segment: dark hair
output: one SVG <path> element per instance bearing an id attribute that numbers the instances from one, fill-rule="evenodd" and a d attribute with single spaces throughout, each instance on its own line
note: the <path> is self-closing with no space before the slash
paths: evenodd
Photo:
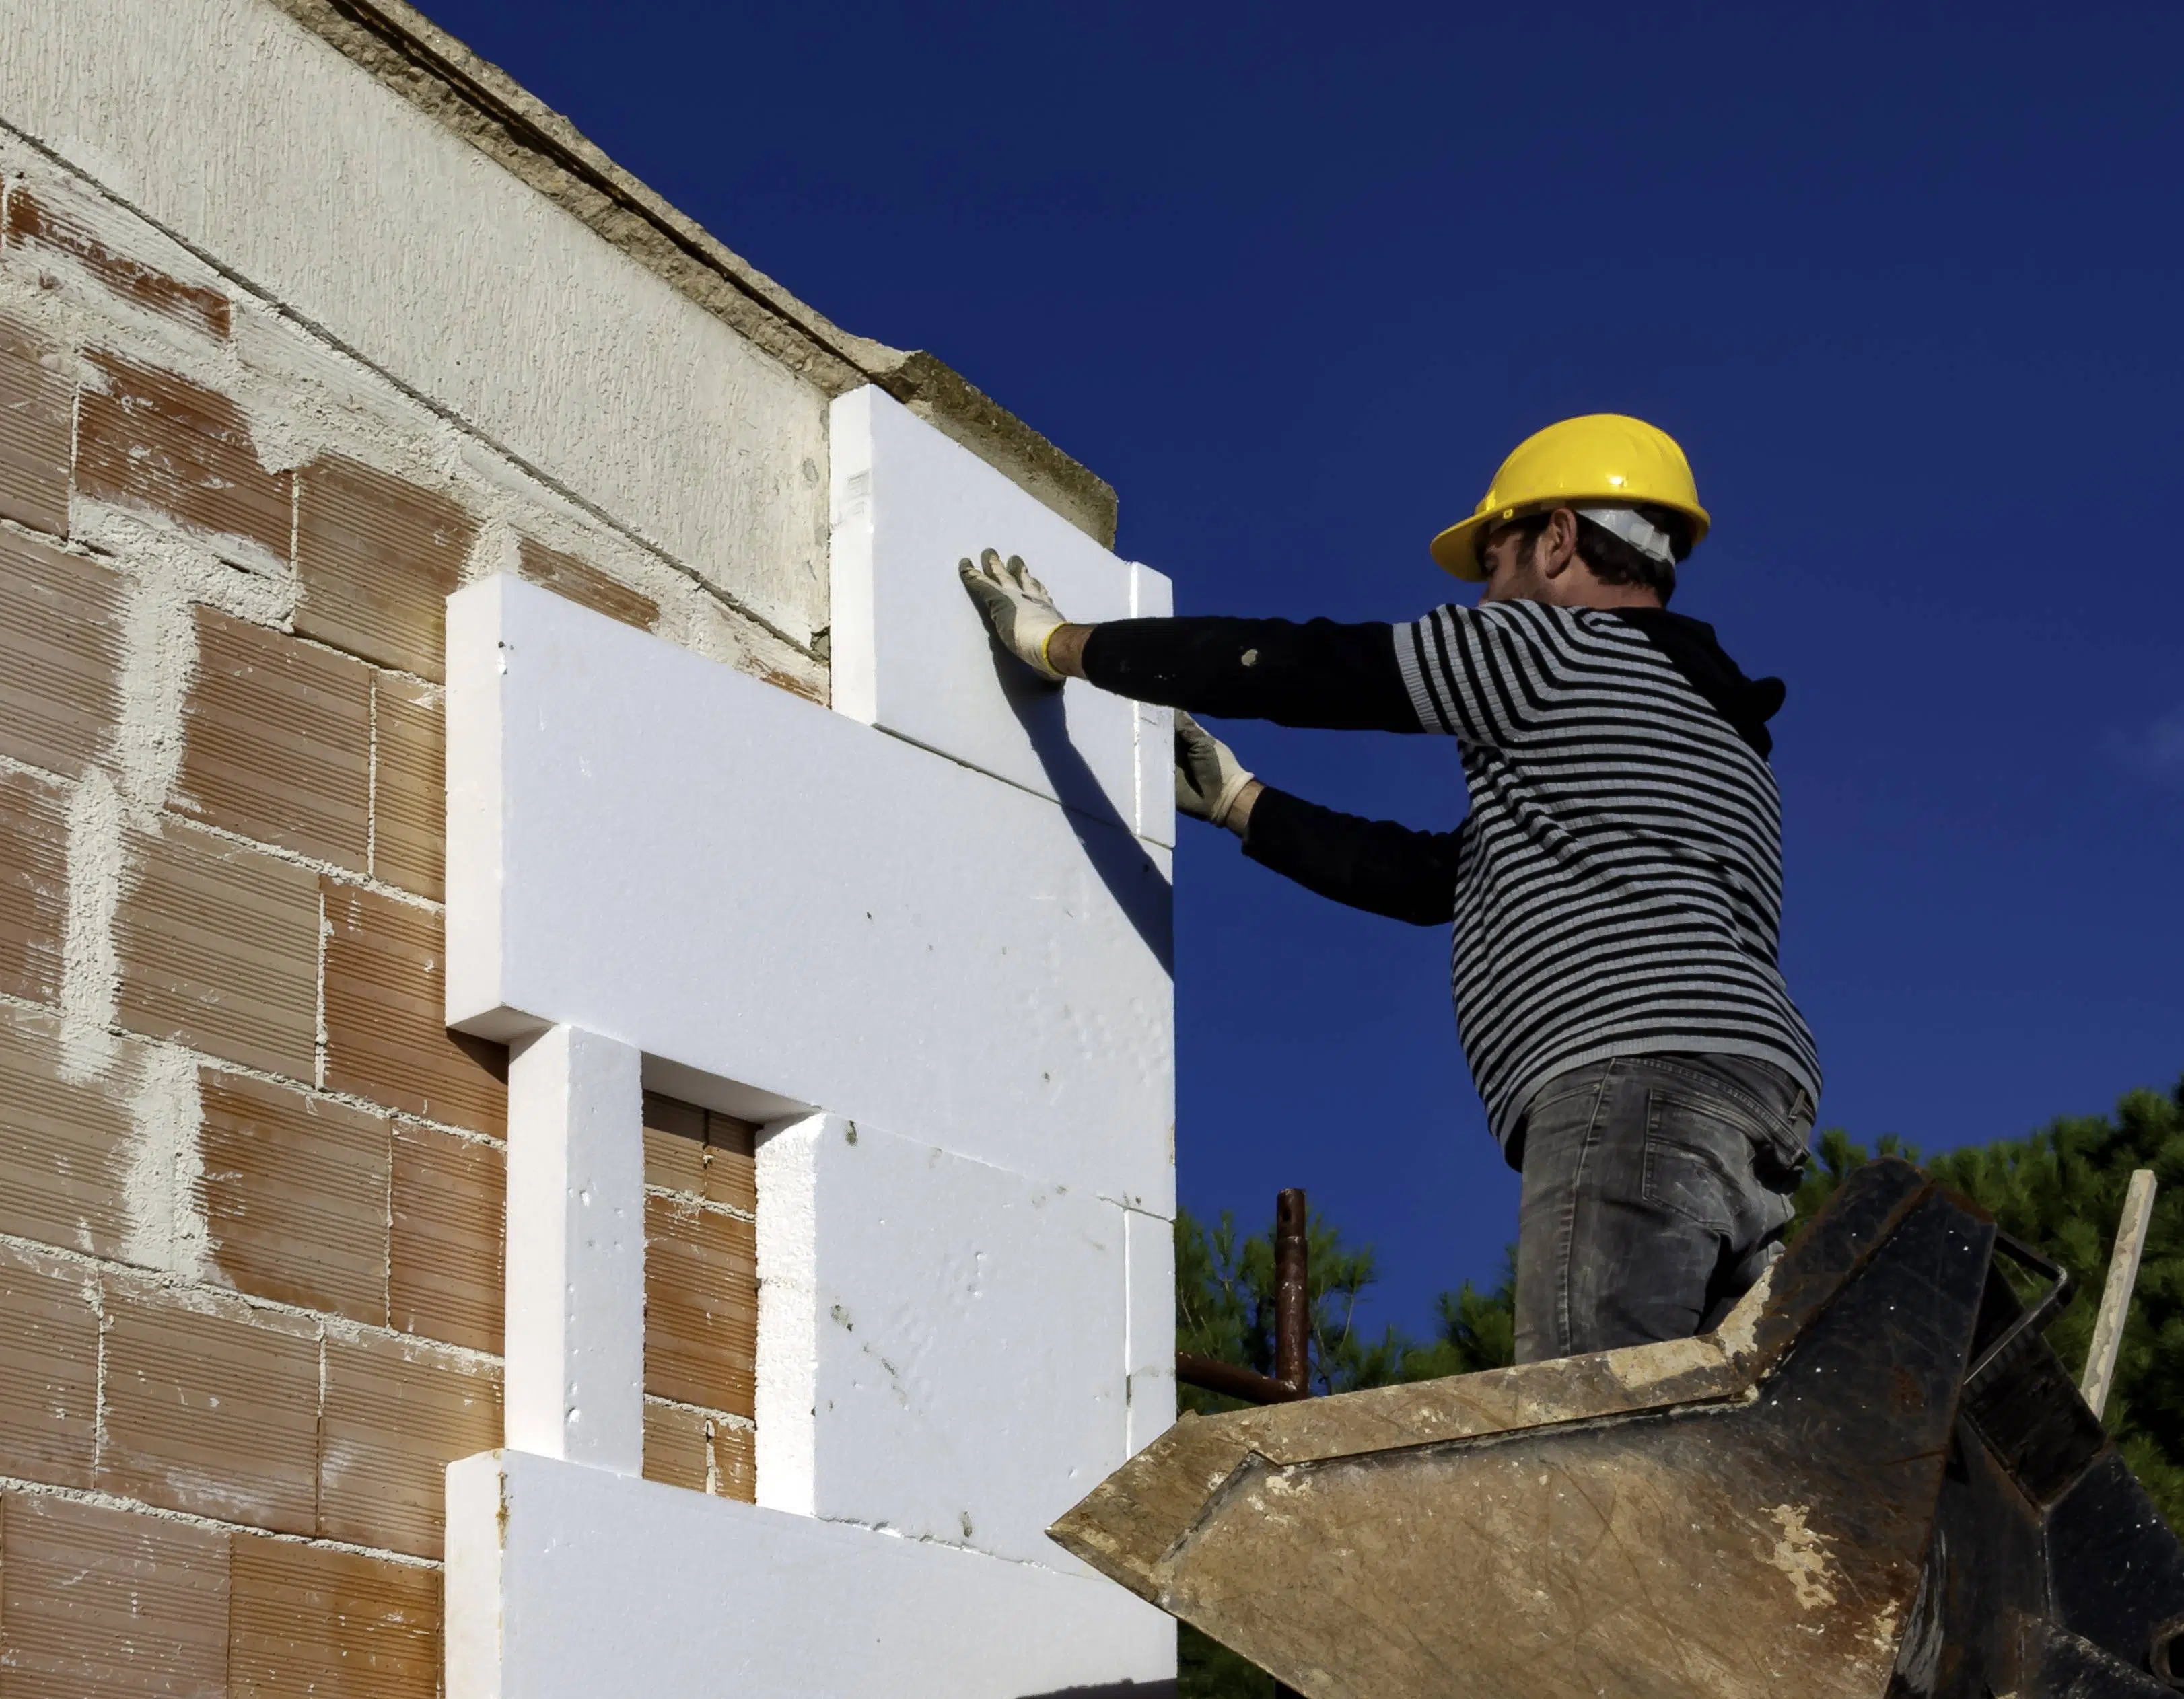
<path id="1" fill-rule="evenodd" d="M 1676 584 L 1675 566 L 1645 554 L 1592 520 L 1574 514 L 1577 520 L 1576 553 L 1599 581 L 1606 584 L 1637 584 L 1655 591 L 1665 606 L 1674 594 Z M 1646 504 L 1635 510 L 1668 535 L 1677 562 L 1686 557 L 1691 546 L 1690 521 L 1671 510 Z M 1552 510 L 1520 518 L 1513 526 L 1521 538 L 1520 558 L 1529 559 L 1552 517 Z"/>

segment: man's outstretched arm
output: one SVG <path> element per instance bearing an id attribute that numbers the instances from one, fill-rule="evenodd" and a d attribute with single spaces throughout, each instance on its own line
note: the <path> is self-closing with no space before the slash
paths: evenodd
<path id="1" fill-rule="evenodd" d="M 1295 727 L 1418 733 L 1424 728 L 1399 667 L 1391 625 L 1201 617 L 1117 621 L 1095 625 L 1069 624 L 1019 559 L 1005 561 L 989 549 L 978 564 L 961 562 L 961 574 L 1000 642 L 1049 681 L 1078 677 L 1118 696 L 1227 717 L 1258 718 Z"/>
<path id="2" fill-rule="evenodd" d="M 1432 833 L 1332 811 L 1264 784 L 1241 766 L 1228 746 L 1197 725 L 1187 712 L 1178 712 L 1176 733 L 1176 795 L 1178 811 L 1225 827 L 1241 838 L 1247 855 L 1319 894 L 1373 913 L 1420 925 L 1446 924 L 1452 919 L 1459 833 Z"/>

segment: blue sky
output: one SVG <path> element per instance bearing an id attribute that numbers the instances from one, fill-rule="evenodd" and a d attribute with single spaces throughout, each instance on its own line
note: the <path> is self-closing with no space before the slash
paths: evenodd
<path id="1" fill-rule="evenodd" d="M 1182 6 L 732 8 L 654 0 L 427 0 L 426 9 L 744 256 L 852 331 L 937 353 L 1119 487 L 1123 550 L 1171 574 L 1182 611 L 1402 619 L 1452 593 L 1423 545 L 1471 505 L 1506 449 L 1542 423 L 1582 410 L 1634 411 L 1681 438 L 1716 521 L 1675 605 L 1712 622 L 1747 671 L 1789 681 L 1774 760 L 1786 798 L 1786 971 L 1817 1033 L 1829 1078 L 1821 1122 L 1940 1148 L 2012 1134 L 2184 1073 L 2184 341 L 2177 334 L 2184 11 L 2142 8 L 1317 8 Z M 1288 1184 L 1381 1253 L 1378 1316 L 1424 1329 L 1435 1291 L 1497 1271 L 1516 1201 L 1464 1073 L 1446 1000 L 1446 936 L 1342 911 L 1289 888 L 1201 828 L 1178 858 L 1181 1195 L 1258 1223 Z M 1446 827 L 1464 805 L 1454 749 L 1425 738 L 1308 733 L 1223 727 L 1268 780 L 1339 806 Z"/>

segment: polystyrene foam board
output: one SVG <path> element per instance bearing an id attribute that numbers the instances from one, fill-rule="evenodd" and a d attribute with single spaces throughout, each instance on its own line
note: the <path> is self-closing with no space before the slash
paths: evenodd
<path id="1" fill-rule="evenodd" d="M 834 1117 L 814 1117 L 767 1136 L 760 1159 L 760 1287 L 791 1300 L 761 1322 L 758 1373 L 765 1395 L 760 1418 L 761 1501 L 1088 1574 L 1044 1529 L 1127 1458 L 1126 1212 L 1084 1191 L 1029 1178 Z M 800 1487 L 770 1478 L 793 1452 L 807 1459 Z M 779 1223 L 796 1223 L 799 1241 L 786 1243 Z M 1162 1303 L 1172 1317 L 1173 1281 Z"/>
<path id="2" fill-rule="evenodd" d="M 616 1038 L 667 1066 L 741 1084 L 772 1104 L 816 1106 L 956 1155 L 1172 1215 L 1173 1039 L 1168 851 L 504 575 L 449 599 L 448 1021 L 504 1041 L 560 1022 Z"/>
<path id="3" fill-rule="evenodd" d="M 1176 1668 L 1173 1620 L 1110 1582 L 724 1500 L 563 1462 L 503 1451 L 460 1460 L 448 1468 L 447 1691 L 450 1699 L 597 1699 L 604 1695 L 644 1695 L 651 1699 L 1033 1699 L 1033 1696 L 1172 1693 Z"/>
<path id="4" fill-rule="evenodd" d="M 642 1470 L 645 1239 L 640 1056 L 630 1045 L 580 1029 L 560 1025 L 516 1049 L 510 1063 L 508 1105 L 504 1434 L 510 1446 L 636 1475 Z"/>
<path id="5" fill-rule="evenodd" d="M 1139 834 L 1143 838 L 1167 847 L 1175 844 L 1173 710 L 1165 706 L 1138 703 L 1136 735 Z M 1167 618 L 1173 614 L 1173 587 L 1169 579 L 1140 563 L 1132 567 L 1133 614 L 1139 618 Z"/>
<path id="6" fill-rule="evenodd" d="M 1173 822 L 1140 807 L 1140 716 L 1135 705 L 1075 680 L 1054 691 L 998 649 L 958 578 L 958 563 L 989 548 L 1023 559 L 1072 621 L 1094 622 L 1132 617 L 1144 598 L 1165 608 L 1166 582 L 1150 569 L 1120 560 L 984 462 L 873 387 L 838 397 L 829 411 L 833 523 L 830 574 L 833 700 L 837 710 L 1139 834 L 1172 844 Z"/>
<path id="7" fill-rule="evenodd" d="M 1137 1211 L 1124 1212 L 1127 1274 L 1126 1362 L 1127 1379 L 1127 1451 L 1133 1456 L 1175 1423 L 1176 1418 L 1174 1223 Z"/>

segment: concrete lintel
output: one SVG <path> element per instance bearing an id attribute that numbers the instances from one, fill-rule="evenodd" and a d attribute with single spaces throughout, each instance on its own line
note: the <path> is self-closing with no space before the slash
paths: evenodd
<path id="1" fill-rule="evenodd" d="M 270 0 L 387 86 L 800 376 L 832 395 L 873 382 L 1106 547 L 1116 538 L 1117 500 L 1114 488 L 928 352 L 900 350 L 844 331 L 783 288 L 612 160 L 567 120 L 401 0 Z"/>

